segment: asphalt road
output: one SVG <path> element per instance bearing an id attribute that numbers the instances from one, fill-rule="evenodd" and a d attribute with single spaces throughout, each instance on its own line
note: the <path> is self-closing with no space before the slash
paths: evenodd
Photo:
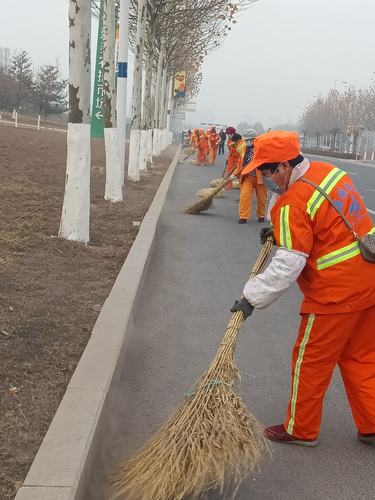
<path id="1" fill-rule="evenodd" d="M 369 212 L 373 215 L 375 215 L 375 164 L 357 162 L 352 160 L 341 160 L 334 158 L 322 157 L 310 155 L 308 157 L 312 160 L 326 161 L 327 162 L 332 163 L 336 166 L 346 171 L 351 177 L 356 187 L 363 197 Z"/>
<path id="2" fill-rule="evenodd" d="M 232 191 L 223 199 L 217 200 L 215 208 L 209 213 L 196 216 L 182 214 L 181 209 L 193 199 L 195 192 L 213 178 L 219 177 L 222 166 L 203 168 L 180 165 L 177 169 L 163 212 L 155 249 L 134 326 L 128 341 L 127 360 L 116 402 L 91 482 L 93 488 L 86 500 L 103 500 L 107 497 L 103 490 L 104 478 L 115 462 L 138 450 L 173 411 L 198 377 L 208 366 L 222 338 L 230 315 L 229 308 L 241 292 L 249 270 L 259 251 L 258 235 L 260 224 L 255 220 L 246 225 L 237 225 L 237 205 L 238 191 Z M 319 447 L 312 449 L 274 444 L 272 456 L 265 456 L 259 471 L 251 474 L 240 489 L 236 500 L 371 500 L 375 498 L 375 450 L 358 442 L 340 377 L 336 374 L 326 397 Z M 283 422 L 290 389 L 290 357 L 299 322 L 300 292 L 294 287 L 267 310 L 255 312 L 242 329 L 237 349 L 237 362 L 242 374 L 240 393 L 252 413 L 267 426 Z M 354 178 L 369 206 L 375 210 L 374 196 L 367 189 L 375 189 L 375 170 L 346 164 L 342 167 L 359 174 Z M 226 498 L 214 492 L 209 495 L 210 500 Z"/>

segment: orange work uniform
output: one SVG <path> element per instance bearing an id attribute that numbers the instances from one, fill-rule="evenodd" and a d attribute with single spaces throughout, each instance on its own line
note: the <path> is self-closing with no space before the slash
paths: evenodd
<path id="1" fill-rule="evenodd" d="M 240 187 L 239 218 L 247 220 L 251 217 L 252 205 L 252 195 L 254 190 L 256 191 L 257 201 L 257 217 L 265 217 L 267 196 L 267 190 L 263 183 L 261 172 L 257 170 L 242 176 L 241 171 L 244 166 L 243 164 L 247 146 L 245 140 L 241 139 L 236 145 L 237 159 L 237 167 L 233 175 L 239 176 Z"/>
<path id="2" fill-rule="evenodd" d="M 194 129 L 192 134 L 191 135 L 190 141 L 191 145 L 194 149 L 198 147 L 199 133 L 196 129 Z"/>
<path id="3" fill-rule="evenodd" d="M 233 170 L 238 163 L 238 154 L 236 150 L 236 145 L 234 141 L 230 138 L 228 138 L 227 143 L 228 151 L 228 155 L 226 165 L 226 175 L 227 175 L 231 172 L 233 172 Z M 225 187 L 226 190 L 230 190 L 234 187 L 233 186 L 232 182 L 229 182 Z"/>
<path id="4" fill-rule="evenodd" d="M 240 193 L 239 214 L 239 218 L 249 220 L 252 214 L 252 199 L 253 193 L 255 190 L 257 201 L 257 205 L 256 214 L 258 218 L 264 218 L 266 214 L 267 194 L 267 189 L 263 182 L 261 172 L 257 169 L 249 174 L 241 175 L 240 180 Z"/>
<path id="5" fill-rule="evenodd" d="M 212 165 L 215 163 L 217 155 L 218 148 L 220 141 L 220 135 L 215 132 L 210 132 L 209 135 L 209 144 L 210 164 Z"/>
<path id="6" fill-rule="evenodd" d="M 207 135 L 203 129 L 200 129 L 199 132 L 198 144 L 197 155 L 197 165 L 201 165 L 202 163 L 207 166 L 207 158 L 209 147 L 208 139 Z"/>
<path id="7" fill-rule="evenodd" d="M 297 180 L 277 201 L 271 211 L 271 220 L 274 227 L 274 233 L 278 246 L 307 254 L 306 264 L 297 281 L 304 297 L 301 307 L 302 320 L 292 356 L 292 383 L 291 394 L 284 426 L 287 433 L 302 439 L 316 439 L 320 427 L 323 399 L 336 365 L 339 366 L 356 426 L 361 433 L 375 433 L 375 264 L 365 261 L 360 253 L 357 241 L 336 211 L 319 191 L 309 184 Z M 327 163 L 321 162 L 312 162 L 304 177 L 322 188 L 340 208 L 353 226 L 356 233 L 361 237 L 368 233 L 375 233 L 375 229 L 361 197 L 345 172 Z"/>

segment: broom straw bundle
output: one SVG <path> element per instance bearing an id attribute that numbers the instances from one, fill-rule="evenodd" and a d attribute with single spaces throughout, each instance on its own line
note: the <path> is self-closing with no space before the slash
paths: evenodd
<path id="1" fill-rule="evenodd" d="M 189 206 L 184 209 L 184 213 L 189 214 L 197 214 L 207 210 L 212 207 L 213 201 L 219 192 L 231 181 L 231 177 L 233 173 L 236 169 L 234 168 L 225 176 L 217 186 L 212 188 L 210 193 L 206 196 L 198 200 Z"/>
<path id="2" fill-rule="evenodd" d="M 263 428 L 249 412 L 232 386 L 240 378 L 234 359 L 234 352 L 239 330 L 244 321 L 243 312 L 236 312 L 232 316 L 216 355 L 207 371 L 201 376 L 176 412 L 138 454 L 120 464 L 112 483 L 114 494 L 112 498 L 132 500 L 181 500 L 191 494 L 194 498 L 206 496 L 208 491 L 214 489 L 219 490 L 221 494 L 229 489 L 234 497 L 241 483 L 249 472 L 258 466 L 263 451 L 269 448 L 263 432 Z M 268 238 L 249 277 L 253 277 L 264 268 L 273 245 L 272 239 Z"/>
<path id="3" fill-rule="evenodd" d="M 195 151 L 197 151 L 198 147 L 194 147 L 189 153 L 189 154 L 185 156 L 182 160 L 182 162 L 184 162 L 192 156 Z"/>

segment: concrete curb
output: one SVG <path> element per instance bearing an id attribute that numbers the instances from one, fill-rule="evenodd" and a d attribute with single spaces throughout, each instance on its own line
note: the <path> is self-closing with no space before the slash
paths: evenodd
<path id="1" fill-rule="evenodd" d="M 94 456 L 98 447 L 101 423 L 106 407 L 110 404 L 111 392 L 117 386 L 124 362 L 127 333 L 132 326 L 139 296 L 141 292 L 154 246 L 155 237 L 161 212 L 180 154 L 179 148 L 166 174 L 142 223 L 138 234 L 110 293 L 103 306 L 93 330 L 91 338 L 71 379 L 65 394 L 22 486 L 16 495 L 15 500 L 83 500 L 84 496 L 86 479 L 90 472 Z"/>

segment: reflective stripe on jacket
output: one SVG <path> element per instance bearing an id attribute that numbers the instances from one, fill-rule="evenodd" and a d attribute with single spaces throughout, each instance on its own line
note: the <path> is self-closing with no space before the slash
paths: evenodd
<path id="1" fill-rule="evenodd" d="M 364 309 L 375 304 L 375 264 L 366 262 L 360 254 L 356 239 L 337 212 L 320 192 L 307 183 L 297 181 L 277 200 L 271 212 L 271 218 L 278 245 L 287 249 L 302 252 L 308 255 L 306 265 L 297 281 L 304 296 L 301 313 L 340 313 Z M 304 177 L 323 188 L 341 209 L 353 226 L 356 233 L 361 236 L 375 230 L 373 223 L 361 197 L 355 188 L 349 176 L 343 171 L 327 163 L 321 162 L 312 162 Z"/>

